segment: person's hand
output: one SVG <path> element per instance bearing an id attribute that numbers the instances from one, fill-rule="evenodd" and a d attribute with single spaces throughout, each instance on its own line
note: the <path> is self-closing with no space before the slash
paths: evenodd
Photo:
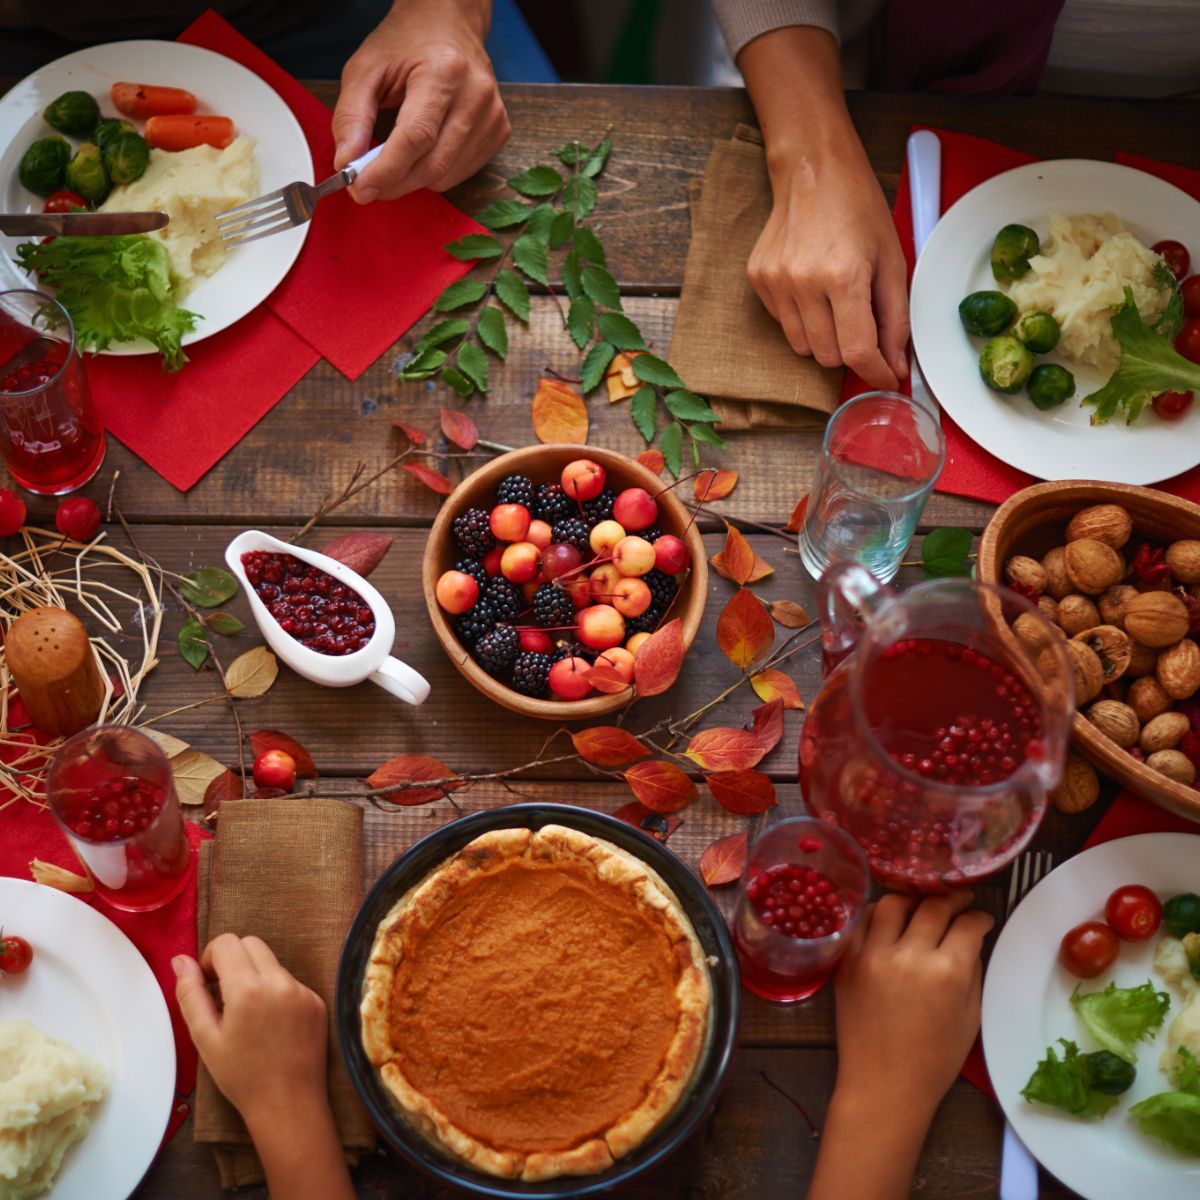
<path id="1" fill-rule="evenodd" d="M 423 187 L 442 192 L 471 176 L 490 160 L 508 138 L 511 128 L 484 45 L 490 6 L 477 0 L 397 0 L 391 11 L 348 61 L 343 71 L 341 92 L 333 117 L 336 170 L 367 151 L 379 109 L 399 106 L 396 123 L 379 156 L 364 169 L 350 191 L 356 200 L 393 199 Z"/>

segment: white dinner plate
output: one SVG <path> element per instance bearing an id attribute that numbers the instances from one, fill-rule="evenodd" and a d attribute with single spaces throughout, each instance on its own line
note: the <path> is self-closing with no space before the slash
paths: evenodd
<path id="1" fill-rule="evenodd" d="M 1077 387 L 1076 397 L 1045 413 L 1037 410 L 1024 392 L 1010 396 L 991 390 L 980 377 L 977 360 L 985 339 L 968 336 L 958 317 L 958 303 L 973 291 L 997 289 L 990 268 L 990 250 L 996 233 L 1007 223 L 1026 224 L 1045 239 L 1050 214 L 1115 213 L 1147 246 L 1170 237 L 1188 246 L 1194 262 L 1200 261 L 1200 204 L 1176 187 L 1134 168 L 1099 161 L 1059 160 L 1034 163 L 997 175 L 966 194 L 941 217 L 922 252 L 912 282 L 911 315 L 914 349 L 926 381 L 943 408 L 974 441 L 1007 464 L 1046 480 L 1089 478 L 1142 486 L 1167 479 L 1200 463 L 1200 405 L 1179 420 L 1163 421 L 1149 407 L 1132 427 L 1117 417 L 1104 426 L 1090 425 L 1091 410 L 1078 402 L 1106 382 L 1109 374 L 1048 354 L 1038 362 L 1060 362 L 1074 373 Z"/>
<path id="2" fill-rule="evenodd" d="M 0 98 L 0 210 L 7 212 L 40 212 L 44 201 L 26 190 L 19 182 L 17 165 L 31 142 L 54 132 L 40 117 L 47 104 L 67 90 L 85 90 L 97 96 L 103 116 L 118 116 L 107 94 L 112 82 L 127 81 L 184 87 L 198 96 L 198 111 L 231 116 L 237 131 L 256 139 L 255 155 L 259 166 L 261 195 L 295 181 L 313 182 L 312 156 L 300 125 L 280 96 L 257 75 L 221 54 L 176 42 L 144 40 L 109 43 L 71 53 L 35 71 Z M 197 277 L 181 304 L 201 316 L 195 330 L 182 338 L 185 347 L 225 329 L 260 305 L 282 281 L 298 255 L 309 230 L 308 223 L 231 251 L 226 262 L 210 277 Z M 7 287 L 36 287 L 16 264 L 15 247 L 25 238 L 0 236 L 0 285 Z M 140 340 L 114 345 L 105 354 L 134 354 L 155 352 L 150 342 Z"/>
<path id="3" fill-rule="evenodd" d="M 1200 891 L 1200 835 L 1156 832 L 1100 844 L 1068 860 L 1033 888 L 1004 925 L 989 963 L 983 994 L 982 1034 L 989 1075 L 1004 1112 L 1034 1157 L 1064 1184 L 1089 1200 L 1194 1200 L 1200 1193 L 1200 1158 L 1189 1157 L 1140 1132 L 1127 1110 L 1134 1103 L 1172 1086 L 1158 1065 L 1167 1026 L 1180 1010 L 1182 995 L 1151 968 L 1159 933 L 1144 943 L 1123 943 L 1112 970 L 1091 981 L 1079 981 L 1057 963 L 1061 937 L 1081 921 L 1102 919 L 1105 900 L 1119 886 L 1136 883 L 1151 887 L 1163 900 L 1181 892 Z M 1083 1052 L 1097 1049 L 1068 1001 L 1076 983 L 1086 992 L 1101 990 L 1112 980 L 1120 986 L 1138 986 L 1148 979 L 1171 996 L 1171 1005 L 1158 1036 L 1140 1043 L 1135 1084 L 1102 1120 L 1085 1120 L 1023 1099 L 1020 1093 L 1050 1045 L 1061 1055 L 1060 1036 L 1075 1041 Z"/>
<path id="4" fill-rule="evenodd" d="M 164 996 L 145 959 L 117 926 L 74 896 L 28 881 L 0 876 L 0 920 L 8 932 L 26 937 L 33 947 L 33 961 L 25 973 L 0 979 L 0 1020 L 30 1020 L 47 1033 L 67 1041 L 102 1064 L 108 1074 L 108 1093 L 95 1110 L 87 1135 L 70 1149 L 49 1194 L 53 1200 L 128 1200 L 157 1153 L 174 1103 L 175 1053 L 170 1020 Z"/>

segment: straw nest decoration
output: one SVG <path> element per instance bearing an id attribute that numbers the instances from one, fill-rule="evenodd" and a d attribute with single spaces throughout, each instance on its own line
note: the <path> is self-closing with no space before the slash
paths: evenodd
<path id="1" fill-rule="evenodd" d="M 75 543 L 56 532 L 28 526 L 20 532 L 25 548 L 14 555 L 0 554 L 0 623 L 5 631 L 26 610 L 44 606 L 72 609 L 84 623 L 106 687 L 98 723 L 133 724 L 144 711 L 138 696 L 143 681 L 157 663 L 157 649 L 163 612 L 161 579 L 146 564 L 106 544 L 103 535 L 86 544 Z M 64 738 L 39 740 L 30 726 L 10 727 L 10 700 L 16 693 L 6 664 L 0 660 L 0 812 L 21 799 L 44 808 L 44 769 Z"/>

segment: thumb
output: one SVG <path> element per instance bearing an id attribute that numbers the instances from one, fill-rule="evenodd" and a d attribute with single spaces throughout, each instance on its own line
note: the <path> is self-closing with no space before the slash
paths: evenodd
<path id="1" fill-rule="evenodd" d="M 379 107 L 379 92 L 382 81 L 378 68 L 356 67 L 352 59 L 347 65 L 343 78 L 342 86 L 332 119 L 332 131 L 335 141 L 334 169 L 339 171 L 348 163 L 368 150 Z"/>
<path id="2" fill-rule="evenodd" d="M 183 1018 L 198 1049 L 203 1053 L 206 1045 L 210 1045 L 219 1033 L 219 1018 L 214 1000 L 208 989 L 204 973 L 194 958 L 181 954 L 171 960 L 176 976 L 176 996 Z"/>

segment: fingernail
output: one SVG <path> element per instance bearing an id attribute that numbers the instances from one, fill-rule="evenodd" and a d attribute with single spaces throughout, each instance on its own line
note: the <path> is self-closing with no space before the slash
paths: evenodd
<path id="1" fill-rule="evenodd" d="M 346 143 L 338 141 L 335 146 L 335 152 L 334 159 L 335 163 L 341 160 L 346 151 Z"/>
<path id="2" fill-rule="evenodd" d="M 371 187 L 359 187 L 354 192 L 354 197 L 357 202 L 364 205 L 373 202 L 378 196 L 378 189 Z"/>
<path id="3" fill-rule="evenodd" d="M 171 965 L 174 972 L 177 977 L 182 976 L 187 964 L 186 956 L 178 955 L 171 959 Z"/>

